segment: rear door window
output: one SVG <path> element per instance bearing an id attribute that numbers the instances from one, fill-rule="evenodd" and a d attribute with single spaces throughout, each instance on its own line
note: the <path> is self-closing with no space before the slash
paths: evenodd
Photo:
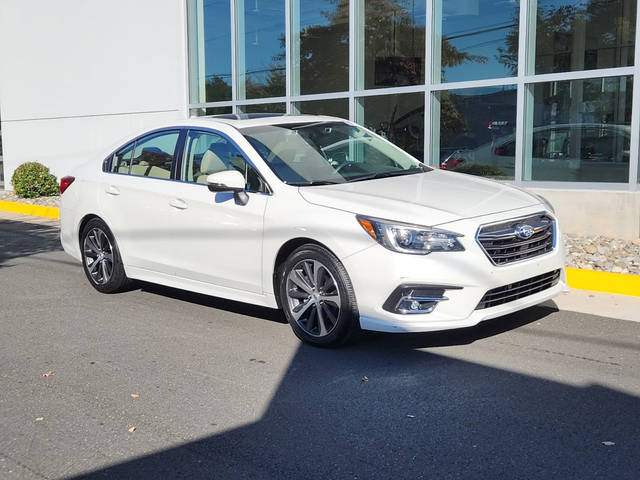
<path id="1" fill-rule="evenodd" d="M 133 153 L 129 174 L 137 176 L 143 176 L 155 178 L 170 179 L 172 167 L 175 160 L 176 147 L 179 139 L 179 131 L 170 131 L 168 132 L 159 132 L 137 140 Z"/>
<path id="2" fill-rule="evenodd" d="M 134 142 L 124 147 L 114 154 L 111 164 L 111 172 L 125 174 L 129 174 L 129 171 L 133 154 L 134 146 Z"/>

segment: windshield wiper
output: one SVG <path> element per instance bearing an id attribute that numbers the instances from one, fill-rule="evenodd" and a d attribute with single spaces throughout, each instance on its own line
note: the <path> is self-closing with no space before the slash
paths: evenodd
<path id="1" fill-rule="evenodd" d="M 417 169 L 412 169 L 396 171 L 382 172 L 374 173 L 353 178 L 348 180 L 348 183 L 367 180 L 374 179 L 384 178 L 397 176 L 408 175 L 416 173 L 422 173 L 430 171 L 422 168 L 415 168 Z"/>
<path id="2" fill-rule="evenodd" d="M 329 185 L 333 185 L 342 183 L 346 183 L 345 182 L 341 182 L 326 180 L 322 180 L 318 181 L 304 182 L 293 183 L 289 183 L 289 185 L 294 186 L 310 186 Z"/>

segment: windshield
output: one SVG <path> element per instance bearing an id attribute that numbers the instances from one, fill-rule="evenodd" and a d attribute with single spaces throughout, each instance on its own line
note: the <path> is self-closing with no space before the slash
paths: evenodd
<path id="1" fill-rule="evenodd" d="M 386 141 L 379 138 L 364 129 L 342 122 L 323 121 L 312 123 L 272 125 L 243 128 L 241 132 L 258 152 L 276 175 L 286 184 L 302 186 L 334 184 L 426 172 L 432 170 Z"/>

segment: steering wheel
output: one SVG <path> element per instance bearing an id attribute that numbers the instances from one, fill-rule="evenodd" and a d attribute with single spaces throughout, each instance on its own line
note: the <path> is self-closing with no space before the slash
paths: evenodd
<path id="1" fill-rule="evenodd" d="M 358 162 L 348 162 L 336 168 L 336 173 L 343 173 L 344 169 L 345 170 L 347 171 L 355 169 L 352 167 L 355 167 L 356 172 L 363 172 L 365 171 L 360 165 Z"/>

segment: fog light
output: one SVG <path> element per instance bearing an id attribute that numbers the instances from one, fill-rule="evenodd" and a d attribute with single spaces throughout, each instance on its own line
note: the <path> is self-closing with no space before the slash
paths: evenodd
<path id="1" fill-rule="evenodd" d="M 407 314 L 422 313 L 429 313 L 433 311 L 439 301 L 447 300 L 447 297 L 438 297 L 437 299 L 432 297 L 402 297 L 395 308 L 395 313 Z"/>
<path id="2" fill-rule="evenodd" d="M 445 290 L 456 290 L 462 287 L 429 285 L 402 285 L 397 287 L 384 303 L 383 309 L 392 313 L 401 314 L 427 314 L 432 312 L 436 307 L 439 302 L 449 300 L 444 294 Z"/>

